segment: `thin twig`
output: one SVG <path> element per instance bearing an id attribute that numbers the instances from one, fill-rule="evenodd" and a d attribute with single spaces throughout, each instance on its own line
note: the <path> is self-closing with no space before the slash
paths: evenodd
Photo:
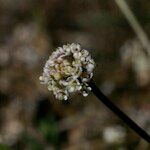
<path id="1" fill-rule="evenodd" d="M 124 0 L 115 0 L 116 4 L 117 4 L 124 15 L 133 29 L 140 41 L 147 54 L 150 56 L 150 43 L 147 35 L 146 32 L 145 32 L 140 24 L 131 10 L 128 5 L 126 1 Z"/>
<path id="2" fill-rule="evenodd" d="M 150 143 L 150 136 L 140 127 L 131 119 L 123 112 L 112 102 L 104 95 L 96 85 L 92 79 L 89 84 L 89 85 L 92 89 L 92 91 L 97 98 L 106 106 L 112 111 L 122 120 L 133 130 L 141 137 L 146 140 L 146 141 Z"/>

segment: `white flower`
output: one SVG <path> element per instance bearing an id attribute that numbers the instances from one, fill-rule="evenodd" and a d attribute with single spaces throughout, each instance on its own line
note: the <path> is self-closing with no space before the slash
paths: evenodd
<path id="1" fill-rule="evenodd" d="M 76 43 L 72 43 L 72 44 L 63 45 L 63 47 L 58 47 L 52 54 L 47 61 L 44 67 L 42 76 L 39 77 L 40 80 L 42 84 L 46 84 L 48 88 L 49 91 L 52 91 L 56 98 L 62 100 L 67 100 L 70 93 L 76 92 L 77 91 L 81 91 L 83 95 L 83 96 L 87 96 L 89 92 L 91 89 L 88 85 L 89 80 L 91 79 L 93 75 L 93 71 L 95 66 L 95 62 L 94 61 L 87 50 L 82 49 L 80 45 Z"/>
<path id="2" fill-rule="evenodd" d="M 103 137 L 106 142 L 111 143 L 119 143 L 125 140 L 126 132 L 124 128 L 118 125 L 117 126 L 107 127 L 104 129 L 103 133 Z"/>

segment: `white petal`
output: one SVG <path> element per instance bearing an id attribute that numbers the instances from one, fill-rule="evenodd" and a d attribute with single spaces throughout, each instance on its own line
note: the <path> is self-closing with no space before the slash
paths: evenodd
<path id="1" fill-rule="evenodd" d="M 74 87 L 70 87 L 68 91 L 71 93 L 75 91 L 75 88 Z"/>
<path id="2" fill-rule="evenodd" d="M 64 100 L 67 100 L 68 98 L 66 94 L 64 97 Z"/>
<path id="3" fill-rule="evenodd" d="M 89 94 L 84 91 L 83 94 L 84 97 L 87 97 L 88 95 Z"/>

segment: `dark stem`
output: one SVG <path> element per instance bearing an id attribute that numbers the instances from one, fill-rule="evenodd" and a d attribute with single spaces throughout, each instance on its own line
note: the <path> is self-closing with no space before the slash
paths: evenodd
<path id="1" fill-rule="evenodd" d="M 89 85 L 92 89 L 92 91 L 97 98 L 112 111 L 121 119 L 133 130 L 141 137 L 146 140 L 146 141 L 150 143 L 150 136 L 140 127 L 131 119 L 123 112 L 112 102 L 105 96 L 95 84 L 93 80 L 92 79 L 89 83 Z"/>

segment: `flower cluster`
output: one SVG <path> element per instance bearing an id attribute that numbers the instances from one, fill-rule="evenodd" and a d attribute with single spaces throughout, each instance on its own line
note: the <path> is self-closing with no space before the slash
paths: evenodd
<path id="1" fill-rule="evenodd" d="M 72 43 L 72 44 L 63 45 L 63 47 L 58 47 L 52 54 L 47 61 L 43 70 L 43 75 L 39 78 L 42 84 L 46 84 L 48 86 L 48 90 L 53 92 L 56 98 L 57 99 L 64 100 L 62 99 L 67 100 L 70 93 L 72 93 L 78 91 L 82 92 L 83 96 L 87 96 L 89 92 L 91 89 L 88 85 L 89 80 L 92 78 L 93 74 L 93 70 L 95 66 L 94 60 L 91 57 L 88 51 L 83 49 L 82 50 L 80 45 L 76 43 Z"/>

